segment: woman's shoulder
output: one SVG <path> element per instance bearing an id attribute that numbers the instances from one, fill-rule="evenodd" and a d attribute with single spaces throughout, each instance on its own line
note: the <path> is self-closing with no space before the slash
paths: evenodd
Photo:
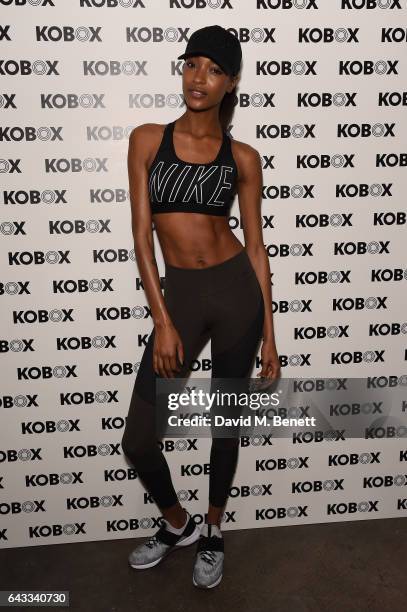
<path id="1" fill-rule="evenodd" d="M 150 136 L 154 137 L 158 135 L 162 135 L 165 128 L 167 124 L 148 123 L 144 123 L 134 127 L 131 132 L 129 138 L 132 140 L 140 139 L 140 140 Z"/>
<path id="2" fill-rule="evenodd" d="M 252 164 L 258 165 L 261 161 L 260 155 L 257 149 L 248 143 L 231 138 L 231 143 L 232 153 L 238 167 L 239 171 L 251 166 Z"/>
<path id="3" fill-rule="evenodd" d="M 129 147 L 130 153 L 137 153 L 148 161 L 157 149 L 161 141 L 166 124 L 144 123 L 133 128 L 129 136 Z"/>

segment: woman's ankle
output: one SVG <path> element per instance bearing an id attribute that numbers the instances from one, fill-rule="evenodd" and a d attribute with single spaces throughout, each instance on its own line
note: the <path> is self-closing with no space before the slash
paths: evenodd
<path id="1" fill-rule="evenodd" d="M 175 529 L 179 529 L 185 526 L 189 517 L 185 508 L 181 507 L 176 513 L 173 511 L 166 516 L 164 515 L 166 519 Z"/>

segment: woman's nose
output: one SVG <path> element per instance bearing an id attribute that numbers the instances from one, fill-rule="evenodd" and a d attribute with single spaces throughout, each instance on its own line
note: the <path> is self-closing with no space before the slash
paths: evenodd
<path id="1" fill-rule="evenodd" d="M 205 81 L 206 77 L 206 70 L 202 65 L 200 68 L 199 66 L 195 72 L 194 77 L 194 79 L 193 77 L 194 82 L 199 82 L 201 83 Z"/>

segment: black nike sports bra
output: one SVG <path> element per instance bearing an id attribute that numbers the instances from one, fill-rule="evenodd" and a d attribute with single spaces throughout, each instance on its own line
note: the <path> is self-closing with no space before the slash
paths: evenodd
<path id="1" fill-rule="evenodd" d="M 223 137 L 221 146 L 216 157 L 212 162 L 204 164 L 187 162 L 178 158 L 175 152 L 173 140 L 174 121 L 166 125 L 160 145 L 155 157 L 148 171 L 148 187 L 151 209 L 152 213 L 187 212 L 221 216 L 227 216 L 235 193 L 238 173 L 237 166 L 232 154 L 230 138 L 223 129 Z"/>

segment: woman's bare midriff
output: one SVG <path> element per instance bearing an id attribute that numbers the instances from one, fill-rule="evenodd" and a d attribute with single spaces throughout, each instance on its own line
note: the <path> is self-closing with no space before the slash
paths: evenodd
<path id="1" fill-rule="evenodd" d="M 155 214 L 152 217 L 165 263 L 182 268 L 203 268 L 221 263 L 239 253 L 244 247 L 229 227 L 228 218 L 197 213 L 172 212 Z"/>

